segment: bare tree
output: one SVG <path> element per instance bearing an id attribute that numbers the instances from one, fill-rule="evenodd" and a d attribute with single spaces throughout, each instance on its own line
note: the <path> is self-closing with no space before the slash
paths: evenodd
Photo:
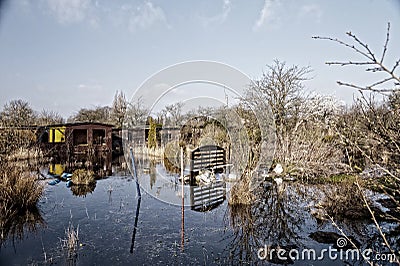
<path id="1" fill-rule="evenodd" d="M 78 111 L 75 115 L 71 116 L 68 120 L 70 122 L 93 122 L 108 123 L 110 120 L 111 107 L 105 106 L 103 107 L 99 106 L 92 109 L 83 108 Z"/>
<path id="2" fill-rule="evenodd" d="M 137 98 L 136 102 L 128 103 L 126 111 L 126 113 L 124 121 L 124 126 L 130 127 L 135 126 L 142 126 L 146 124 L 148 115 L 149 114 L 149 110 L 144 106 L 142 98 Z"/>
<path id="3" fill-rule="evenodd" d="M 34 110 L 30 106 L 28 102 L 21 100 L 12 100 L 4 105 L 3 111 L 0 114 L 0 119 L 3 126 L 8 127 L 13 127 L 26 126 L 34 124 L 36 116 Z"/>
<path id="4" fill-rule="evenodd" d="M 300 109 L 303 99 L 301 94 L 304 87 L 302 82 L 309 79 L 305 76 L 311 72 L 310 67 L 286 66 L 286 63 L 275 60 L 273 64 L 268 67 L 268 71 L 262 75 L 261 79 L 254 81 L 253 85 L 248 92 L 247 99 L 251 101 L 257 99 L 253 106 L 258 104 L 263 101 L 268 104 L 272 112 L 275 124 L 277 140 L 277 150 L 281 152 L 277 159 L 284 163 L 287 159 L 290 148 L 290 136 L 300 125 L 305 120 L 300 117 Z"/>
<path id="5" fill-rule="evenodd" d="M 43 109 L 38 115 L 37 120 L 37 124 L 40 125 L 44 125 L 59 124 L 64 123 L 64 118 L 58 113 L 54 111 L 51 111 Z"/>
<path id="6" fill-rule="evenodd" d="M 127 102 L 124 94 L 122 91 L 120 92 L 117 91 L 114 97 L 114 99 L 111 110 L 111 117 L 113 122 L 118 128 L 122 128 L 124 119 L 125 116 L 128 103 Z"/>
<path id="7" fill-rule="evenodd" d="M 182 110 L 183 104 L 182 102 L 178 102 L 173 104 L 167 105 L 166 104 L 165 109 L 167 113 L 167 120 L 169 125 L 174 126 L 180 126 L 182 123 Z"/>

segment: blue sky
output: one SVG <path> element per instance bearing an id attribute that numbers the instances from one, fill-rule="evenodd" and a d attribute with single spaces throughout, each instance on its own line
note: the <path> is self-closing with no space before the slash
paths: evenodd
<path id="1" fill-rule="evenodd" d="M 340 100 L 351 102 L 353 90 L 336 86 L 336 81 L 340 80 L 363 83 L 376 77 L 366 74 L 360 69 L 325 66 L 325 62 L 330 60 L 359 59 L 354 53 L 332 43 L 314 40 L 310 37 L 317 35 L 337 37 L 346 39 L 345 32 L 350 30 L 368 43 L 375 51 L 380 51 L 383 45 L 387 23 L 391 22 L 391 37 L 387 62 L 390 66 L 400 55 L 400 0 L 255 0 L 211 0 L 163 1 L 159 0 L 141 1 L 47 0 L 12 0 L 3 5 L 0 20 L 0 106 L 10 100 L 20 98 L 29 101 L 36 110 L 47 109 L 54 110 L 67 117 L 76 112 L 82 107 L 90 108 L 99 105 L 110 105 L 116 90 L 123 90 L 129 99 L 139 85 L 151 75 L 170 65 L 189 60 L 210 60 L 225 63 L 241 70 L 252 78 L 260 77 L 267 64 L 271 64 L 274 59 L 285 61 L 290 65 L 311 66 L 313 79 L 305 83 L 308 90 L 336 96 Z"/>

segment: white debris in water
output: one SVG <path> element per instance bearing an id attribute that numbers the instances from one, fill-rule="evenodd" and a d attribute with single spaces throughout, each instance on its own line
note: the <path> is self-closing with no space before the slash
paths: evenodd
<path id="1" fill-rule="evenodd" d="M 278 163 L 273 170 L 273 172 L 274 172 L 278 175 L 282 174 L 283 173 L 283 169 L 282 165 Z"/>

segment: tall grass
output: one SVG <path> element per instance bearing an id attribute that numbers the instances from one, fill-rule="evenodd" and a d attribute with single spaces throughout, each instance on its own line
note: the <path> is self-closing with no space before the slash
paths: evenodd
<path id="1" fill-rule="evenodd" d="M 0 245 L 6 241 L 10 237 L 19 239 L 23 239 L 24 229 L 35 232 L 37 225 L 44 224 L 44 222 L 36 205 L 43 193 L 43 186 L 38 183 L 35 177 L 30 175 L 26 166 L 19 165 L 15 162 L 6 162 L 0 160 L 0 241 Z"/>
<path id="2" fill-rule="evenodd" d="M 36 208 L 36 205 L 43 193 L 43 186 L 39 184 L 34 176 L 30 176 L 28 170 L 21 166 L 18 166 L 14 163 L 8 163 L 2 162 L 0 169 L 0 205 L 2 215 L 6 215 L 15 212 L 15 211 L 20 212 L 31 209 Z"/>

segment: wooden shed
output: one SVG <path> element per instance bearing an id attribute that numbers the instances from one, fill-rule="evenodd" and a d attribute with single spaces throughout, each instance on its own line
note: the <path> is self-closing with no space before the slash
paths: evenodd
<path id="1" fill-rule="evenodd" d="M 70 154 L 83 154 L 91 152 L 112 152 L 112 130 L 113 126 L 108 124 L 89 122 L 85 122 L 83 123 L 70 123 L 45 126 L 38 131 L 38 139 L 43 148 L 61 151 L 65 149 Z"/>

